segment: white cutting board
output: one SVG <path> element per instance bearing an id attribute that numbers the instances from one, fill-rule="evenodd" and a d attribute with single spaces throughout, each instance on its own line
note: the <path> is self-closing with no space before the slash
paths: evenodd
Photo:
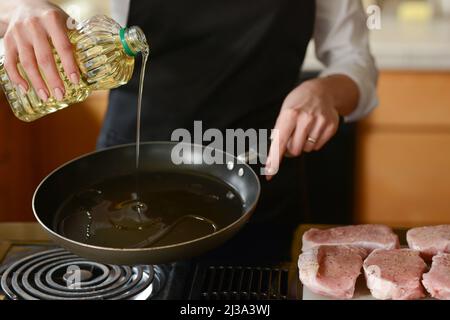
<path id="1" fill-rule="evenodd" d="M 371 294 L 369 289 L 367 288 L 364 275 L 362 274 L 361 274 L 357 281 L 355 289 L 355 293 L 353 299 L 351 300 L 376 300 Z M 335 299 L 322 296 L 323 295 L 316 294 L 311 291 L 306 287 L 302 285 L 303 291 L 303 295 L 302 300 L 335 300 Z"/>

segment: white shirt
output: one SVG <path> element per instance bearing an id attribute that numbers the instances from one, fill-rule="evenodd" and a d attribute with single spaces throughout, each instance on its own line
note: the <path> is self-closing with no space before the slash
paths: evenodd
<path id="1" fill-rule="evenodd" d="M 366 23 L 366 17 L 361 0 L 316 0 L 316 18 L 313 39 L 318 60 L 323 63 L 324 69 L 319 76 L 324 77 L 335 74 L 342 74 L 351 78 L 358 85 L 360 96 L 358 105 L 354 112 L 344 119 L 348 122 L 358 120 L 370 113 L 378 104 L 376 89 L 378 77 L 378 71 L 369 47 L 369 33 Z M 126 25 L 128 19 L 130 0 L 110 0 L 113 18 L 122 25 Z"/>

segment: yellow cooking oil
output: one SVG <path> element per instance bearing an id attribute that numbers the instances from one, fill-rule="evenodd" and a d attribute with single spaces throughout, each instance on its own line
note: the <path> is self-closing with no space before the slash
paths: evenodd
<path id="1" fill-rule="evenodd" d="M 69 106 L 84 101 L 95 90 L 106 90 L 116 88 L 127 83 L 133 75 L 136 54 L 142 53 L 145 60 L 148 56 L 149 49 L 144 32 L 138 27 L 123 28 L 116 22 L 107 16 L 99 15 L 79 24 L 76 29 L 68 31 L 68 37 L 73 45 L 75 58 L 79 67 L 81 78 L 79 84 L 75 85 L 68 78 L 64 71 L 60 58 L 54 49 L 53 53 L 57 68 L 65 87 L 65 96 L 60 102 L 53 95 L 46 101 L 41 100 L 33 87 L 20 63 L 18 65 L 18 70 L 29 84 L 27 92 L 23 92 L 11 82 L 4 67 L 4 57 L 0 57 L 0 84 L 15 115 L 23 121 L 30 122 Z M 48 88 L 49 94 L 54 91 Z M 44 81 L 45 77 L 41 70 Z"/>

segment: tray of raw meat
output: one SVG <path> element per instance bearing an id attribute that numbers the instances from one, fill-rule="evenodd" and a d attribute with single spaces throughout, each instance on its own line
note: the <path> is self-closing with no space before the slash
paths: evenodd
<path id="1" fill-rule="evenodd" d="M 300 246 L 301 250 L 298 260 L 298 270 L 299 278 L 302 284 L 302 299 L 307 300 L 342 299 L 367 300 L 377 299 L 384 300 L 400 300 L 433 299 L 450 300 L 450 225 L 427 226 L 409 229 L 393 229 L 384 225 L 364 224 L 366 225 L 334 226 L 300 226 Z"/>

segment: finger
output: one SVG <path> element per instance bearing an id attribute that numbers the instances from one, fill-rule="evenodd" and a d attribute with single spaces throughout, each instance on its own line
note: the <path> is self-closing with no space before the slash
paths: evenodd
<path id="1" fill-rule="evenodd" d="M 21 31 L 17 31 L 16 39 L 18 50 L 20 63 L 23 68 L 35 91 L 41 98 L 48 97 L 48 90 L 45 82 L 42 77 L 39 70 L 35 55 L 34 50 L 32 46 L 27 40 L 25 36 Z"/>
<path id="2" fill-rule="evenodd" d="M 51 89 L 56 98 L 60 97 L 60 93 L 58 91 L 64 92 L 64 84 L 57 70 L 55 59 L 44 28 L 40 24 L 36 24 L 32 29 L 33 41 L 34 49 L 36 57 L 38 64 L 44 75 L 48 85 Z M 43 97 L 40 98 L 45 101 Z"/>
<path id="3" fill-rule="evenodd" d="M 289 153 L 293 156 L 300 156 L 301 154 L 312 126 L 314 123 L 313 118 L 309 115 L 305 113 L 301 113 L 298 118 L 297 123 L 294 134 L 292 136 L 288 144 L 288 149 Z"/>
<path id="4" fill-rule="evenodd" d="M 328 126 L 327 126 L 315 146 L 314 150 L 317 151 L 323 148 L 324 145 L 336 134 L 338 125 L 333 124 Z"/>
<path id="5" fill-rule="evenodd" d="M 45 23 L 45 27 L 48 34 L 49 34 L 53 44 L 61 60 L 65 73 L 70 81 L 74 84 L 78 84 L 80 79 L 79 71 L 74 55 L 73 46 L 68 37 L 67 32 L 64 15 L 60 11 L 56 10 L 52 10 L 47 13 Z"/>
<path id="6" fill-rule="evenodd" d="M 309 152 L 313 151 L 315 147 L 323 133 L 326 127 L 326 121 L 324 117 L 320 117 L 316 118 L 313 125 L 312 126 L 308 136 L 306 137 L 306 141 L 303 149 L 305 152 Z"/>
<path id="7" fill-rule="evenodd" d="M 287 148 L 287 144 L 291 136 L 294 131 L 296 124 L 297 116 L 297 112 L 291 109 L 287 109 L 281 111 L 274 128 L 274 134 L 267 161 L 266 166 L 266 176 L 267 180 L 271 180 L 272 177 L 278 172 L 279 166 Z"/>
<path id="8" fill-rule="evenodd" d="M 22 76 L 19 71 L 17 66 L 18 62 L 18 52 L 15 43 L 11 41 L 7 41 L 5 37 L 5 55 L 4 66 L 10 80 L 14 85 L 21 87 L 21 91 L 22 90 L 26 92 L 29 88 L 28 83 Z"/>

